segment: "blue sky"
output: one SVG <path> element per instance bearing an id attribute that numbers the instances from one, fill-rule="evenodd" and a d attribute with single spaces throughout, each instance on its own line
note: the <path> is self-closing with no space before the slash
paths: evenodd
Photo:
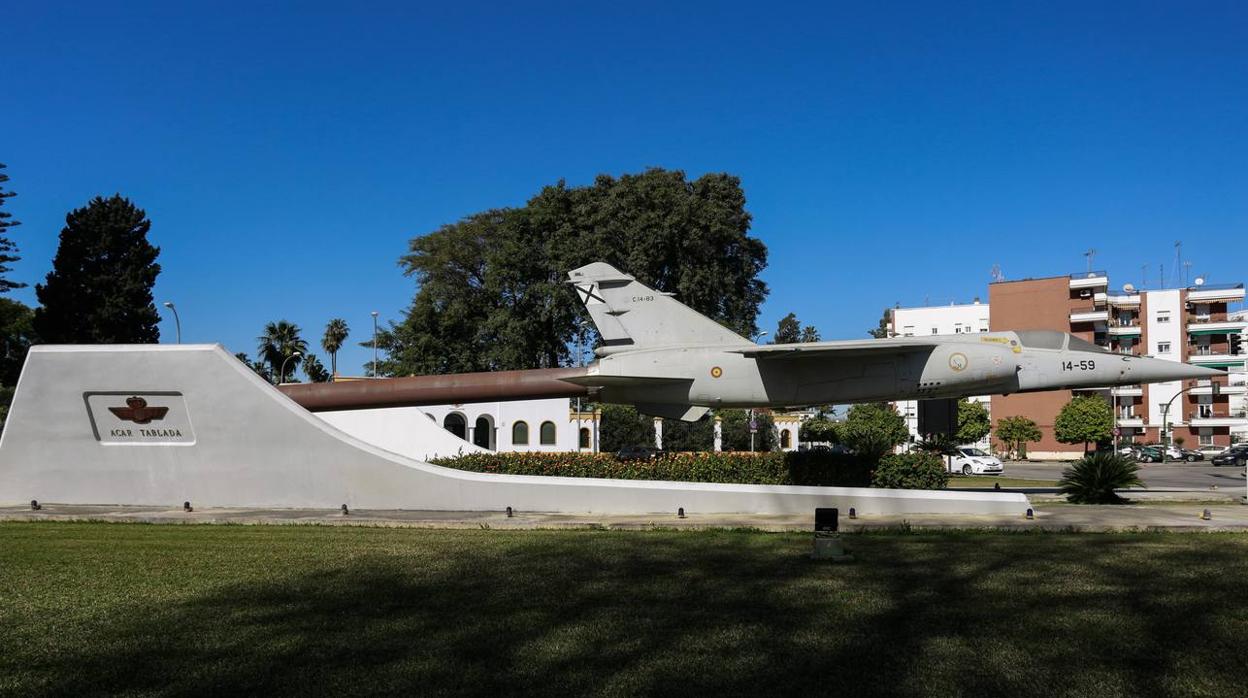
<path id="1" fill-rule="evenodd" d="M 771 250 L 764 329 L 791 310 L 832 338 L 861 337 L 887 304 L 941 303 L 984 295 L 994 263 L 1011 279 L 1083 270 L 1088 247 L 1116 285 L 1172 273 L 1177 239 L 1196 273 L 1220 283 L 1248 278 L 1248 8 L 1244 3 L 613 3 L 211 3 L 25 3 L 5 8 L 0 154 L 17 195 L 5 207 L 25 224 L 14 231 L 24 257 L 13 276 L 33 284 L 13 296 L 33 304 L 33 285 L 48 272 L 65 212 L 100 194 L 123 193 L 148 211 L 162 266 L 156 300 L 173 300 L 181 310 L 185 342 L 217 341 L 251 353 L 264 322 L 286 317 L 315 342 L 329 317 L 347 318 L 356 341 L 371 335 L 369 310 L 397 320 L 415 290 L 395 264 L 409 238 L 488 207 L 520 205 L 543 185 L 663 166 L 697 174 L 723 170 L 742 177 L 757 234 Z M 339 358 L 343 372 L 357 372 L 370 352 L 354 347 Z"/>

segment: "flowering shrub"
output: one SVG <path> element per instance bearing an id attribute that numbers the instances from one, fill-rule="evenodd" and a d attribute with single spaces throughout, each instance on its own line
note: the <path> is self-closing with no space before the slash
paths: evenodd
<path id="1" fill-rule="evenodd" d="M 651 460 L 621 460 L 609 453 L 476 453 L 432 460 L 434 464 L 473 472 L 528 475 L 750 484 L 867 486 L 870 482 L 870 469 L 852 456 L 822 452 L 707 452 L 662 454 Z"/>
<path id="2" fill-rule="evenodd" d="M 886 455 L 881 459 L 872 476 L 871 483 L 873 487 L 905 489 L 945 489 L 950 479 L 945 463 L 938 454 L 930 452 L 916 451 L 911 453 Z"/>

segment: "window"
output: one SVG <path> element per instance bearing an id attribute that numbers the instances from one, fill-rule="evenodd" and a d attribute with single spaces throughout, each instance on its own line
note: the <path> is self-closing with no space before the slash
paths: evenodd
<path id="1" fill-rule="evenodd" d="M 1210 304 L 1195 304 L 1195 315 L 1198 320 L 1209 320 L 1210 316 Z"/>
<path id="2" fill-rule="evenodd" d="M 937 335 L 938 333 L 938 328 L 934 327 L 932 327 L 931 330 L 931 334 L 933 335 Z"/>
<path id="3" fill-rule="evenodd" d="M 990 330 L 986 327 L 981 327 L 979 331 L 979 332 L 984 333 L 986 333 Z"/>
<path id="4" fill-rule="evenodd" d="M 789 430 L 785 429 L 780 431 L 780 445 L 782 449 L 787 449 L 791 447 L 791 434 Z"/>
<path id="5" fill-rule="evenodd" d="M 540 436 L 540 445 L 554 445 L 556 442 L 556 428 L 553 422 L 547 421 L 541 424 L 539 436 Z"/>
<path id="6" fill-rule="evenodd" d="M 1160 311 L 1156 317 L 1156 322 L 1161 323 L 1170 323 L 1170 315 L 1169 311 Z"/>
<path id="7" fill-rule="evenodd" d="M 529 432 L 527 423 L 523 421 L 518 421 L 513 424 L 512 433 L 512 445 L 527 445 L 529 442 Z"/>
<path id="8" fill-rule="evenodd" d="M 583 449 L 587 449 L 591 448 L 591 436 L 590 429 L 586 427 L 582 427 L 579 431 L 579 448 Z"/>
<path id="9" fill-rule="evenodd" d="M 1201 428 L 1198 436 L 1200 446 L 1206 446 L 1213 445 L 1214 441 L 1213 438 L 1212 429 L 1208 428 Z"/>
<path id="10" fill-rule="evenodd" d="M 1159 342 L 1158 345 L 1158 350 L 1157 350 L 1159 354 L 1169 354 L 1171 350 L 1171 342 Z"/>

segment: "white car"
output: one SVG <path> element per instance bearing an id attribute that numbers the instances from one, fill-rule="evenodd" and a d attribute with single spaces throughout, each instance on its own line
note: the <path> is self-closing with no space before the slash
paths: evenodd
<path id="1" fill-rule="evenodd" d="M 975 447 L 958 447 L 952 457 L 948 459 L 949 473 L 960 473 L 964 475 L 999 475 L 1003 473 L 1003 463 L 996 457 Z"/>

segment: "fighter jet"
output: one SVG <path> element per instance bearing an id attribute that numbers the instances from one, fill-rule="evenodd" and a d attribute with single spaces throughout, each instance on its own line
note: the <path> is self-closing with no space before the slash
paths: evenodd
<path id="1" fill-rule="evenodd" d="M 760 407 L 795 408 L 814 405 L 943 398 L 1136 384 L 1221 376 L 1222 371 L 1156 358 L 1118 354 L 1061 331 L 1034 330 L 773 345 L 758 345 L 686 306 L 667 293 L 656 291 L 605 263 L 595 262 L 568 273 L 603 340 L 585 374 L 560 379 L 595 390 L 604 402 L 634 404 L 642 413 L 694 421 L 714 407 Z"/>

